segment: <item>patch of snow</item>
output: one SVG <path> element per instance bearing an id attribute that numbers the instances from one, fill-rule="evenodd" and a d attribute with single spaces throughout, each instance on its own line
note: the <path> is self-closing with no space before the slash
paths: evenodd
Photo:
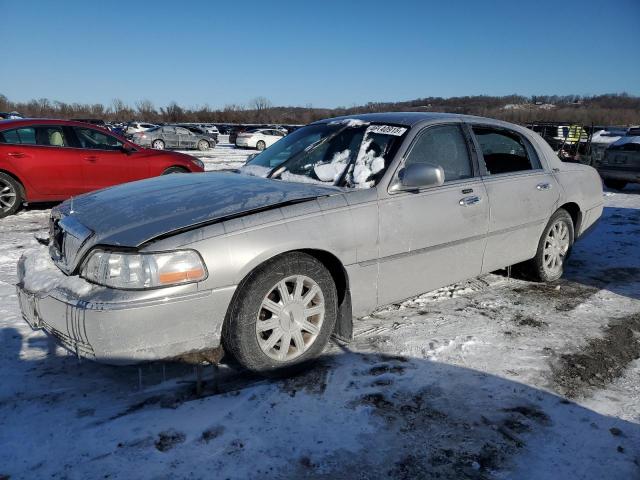
<path id="1" fill-rule="evenodd" d="M 263 177 L 266 178 L 273 169 L 266 167 L 258 165 L 254 165 L 248 164 L 250 165 L 245 165 L 240 168 L 240 172 L 243 174 L 259 177 Z"/>
<path id="2" fill-rule="evenodd" d="M 336 120 L 329 122 L 329 125 L 344 125 L 348 127 L 356 127 L 360 126 L 369 125 L 369 122 L 364 121 L 359 119 L 352 118 L 348 118 L 346 119 Z"/>
<path id="3" fill-rule="evenodd" d="M 608 144 L 613 143 L 622 138 L 619 136 L 611 135 L 609 131 L 602 129 L 604 130 L 599 130 L 593 133 L 591 141 L 594 143 Z"/>
<path id="4" fill-rule="evenodd" d="M 67 276 L 54 264 L 50 256 L 47 248 L 41 247 L 27 251 L 23 256 L 25 271 L 25 276 L 23 280 L 25 289 L 34 293 L 45 293 L 55 288 L 62 288 L 79 295 L 83 295 L 92 291 L 93 285 L 78 276 Z"/>
<path id="5" fill-rule="evenodd" d="M 334 182 L 338 180 L 343 173 L 349 161 L 350 153 L 350 149 L 346 149 L 341 152 L 336 152 L 329 163 L 319 164 L 314 167 L 314 171 L 317 177 L 323 182 Z"/>
<path id="6" fill-rule="evenodd" d="M 305 175 L 294 174 L 290 172 L 286 171 L 279 175 L 279 180 L 283 181 L 301 183 L 320 184 L 325 185 L 329 182 L 325 182 L 314 179 Z"/>

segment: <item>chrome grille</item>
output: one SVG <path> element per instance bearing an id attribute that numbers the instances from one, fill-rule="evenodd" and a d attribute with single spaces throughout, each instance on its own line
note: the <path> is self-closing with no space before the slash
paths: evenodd
<path id="1" fill-rule="evenodd" d="M 73 217 L 68 216 L 56 219 L 52 219 L 51 230 L 51 244 L 50 251 L 53 261 L 66 273 L 70 273 L 75 269 L 79 251 L 88 239 L 92 236 L 93 232 L 83 225 Z"/>

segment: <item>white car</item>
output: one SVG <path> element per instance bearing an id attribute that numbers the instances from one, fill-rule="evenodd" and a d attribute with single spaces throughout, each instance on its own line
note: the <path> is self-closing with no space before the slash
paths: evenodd
<path id="1" fill-rule="evenodd" d="M 237 147 L 248 148 L 255 148 L 261 151 L 275 143 L 286 135 L 285 132 L 275 129 L 265 129 L 259 128 L 257 129 L 252 129 L 238 134 L 235 143 Z"/>
<path id="2" fill-rule="evenodd" d="M 131 122 L 126 125 L 125 134 L 128 135 L 132 135 L 135 133 L 143 132 L 148 130 L 152 128 L 156 128 L 158 125 L 147 123 L 135 122 Z"/>

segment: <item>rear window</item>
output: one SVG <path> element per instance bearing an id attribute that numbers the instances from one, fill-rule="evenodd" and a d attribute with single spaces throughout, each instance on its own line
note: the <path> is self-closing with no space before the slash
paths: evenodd
<path id="1" fill-rule="evenodd" d="M 0 133 L 0 142 L 12 144 L 24 144 L 49 146 L 64 147 L 69 146 L 63 127 L 52 125 L 45 125 L 47 126 L 26 127 L 4 131 Z"/>
<path id="2" fill-rule="evenodd" d="M 22 128 L 0 132 L 0 143 L 17 144 L 36 144 L 36 139 L 35 128 L 31 127 Z"/>

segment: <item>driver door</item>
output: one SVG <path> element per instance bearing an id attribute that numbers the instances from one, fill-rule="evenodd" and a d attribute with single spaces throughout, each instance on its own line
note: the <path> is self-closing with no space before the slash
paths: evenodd
<path id="1" fill-rule="evenodd" d="M 390 192 L 386 191 L 379 192 L 379 261 L 378 304 L 382 305 L 398 301 L 465 279 L 480 275 L 489 219 L 489 205 L 484 185 L 478 173 L 476 163 L 472 159 L 466 136 L 459 123 L 428 126 L 417 135 L 404 157 L 403 163 L 398 171 L 406 165 L 419 162 L 442 167 L 445 173 L 445 183 L 439 186 L 409 191 Z"/>
<path id="2" fill-rule="evenodd" d="M 145 158 L 141 157 L 137 151 L 125 152 L 121 141 L 115 137 L 96 129 L 81 127 L 72 127 L 76 138 L 82 150 L 84 162 L 82 167 L 85 190 L 94 190 L 149 177 L 149 165 Z"/>

